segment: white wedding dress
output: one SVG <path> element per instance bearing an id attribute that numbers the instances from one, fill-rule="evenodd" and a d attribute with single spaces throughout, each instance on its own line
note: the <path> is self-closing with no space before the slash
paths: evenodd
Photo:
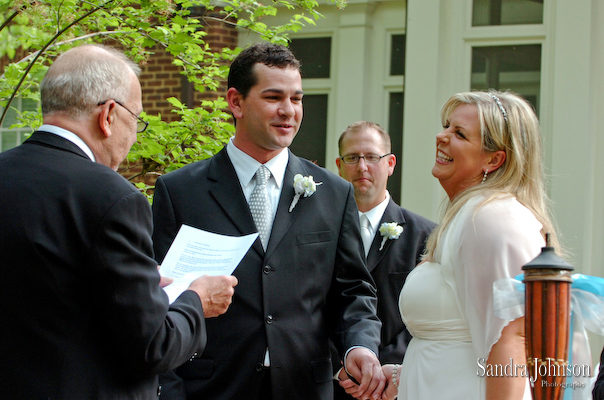
<path id="1" fill-rule="evenodd" d="M 414 269 L 407 278 L 399 299 L 399 306 L 403 320 L 413 337 L 406 352 L 400 374 L 398 400 L 485 400 L 486 378 L 479 376 L 486 363 L 492 345 L 498 341 L 502 330 L 509 322 L 495 316 L 493 309 L 493 282 L 501 278 L 513 277 L 522 272 L 521 267 L 538 255 L 545 244 L 540 231 L 542 227 L 530 211 L 514 198 L 496 199 L 482 206 L 483 198 L 471 199 L 458 213 L 442 236 L 435 253 L 435 262 L 425 262 Z M 528 378 L 523 399 L 531 399 Z M 513 363 L 524 364 L 525 360 L 518 360 Z"/>

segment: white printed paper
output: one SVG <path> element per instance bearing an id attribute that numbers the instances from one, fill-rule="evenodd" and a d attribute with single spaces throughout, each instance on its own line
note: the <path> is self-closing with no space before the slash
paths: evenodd
<path id="1" fill-rule="evenodd" d="M 164 288 L 171 304 L 183 291 L 186 290 L 192 281 L 203 275 L 231 275 L 243 258 L 258 236 L 258 233 L 238 237 L 222 235 L 209 232 L 186 225 L 182 225 L 167 253 L 160 268 L 160 275 L 173 278 L 174 282 Z"/>

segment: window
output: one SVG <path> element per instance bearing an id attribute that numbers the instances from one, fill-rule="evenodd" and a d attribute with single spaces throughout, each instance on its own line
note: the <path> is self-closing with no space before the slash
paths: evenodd
<path id="1" fill-rule="evenodd" d="M 523 24 L 543 24 L 543 0 L 474 0 L 472 10 L 472 26 L 512 25 Z"/>
<path id="2" fill-rule="evenodd" d="M 326 167 L 326 152 L 327 138 L 329 90 L 331 85 L 330 79 L 332 41 L 330 37 L 318 37 L 314 38 L 292 38 L 289 48 L 300 62 L 305 93 L 303 98 L 304 112 L 303 122 L 299 131 L 290 148 L 294 154 L 312 161 L 322 167 Z"/>
<path id="3" fill-rule="evenodd" d="M 402 82 L 405 70 L 405 57 L 406 35 L 399 33 L 392 33 L 390 36 L 390 64 L 389 75 L 387 79 L 390 84 L 385 86 L 388 93 L 388 125 L 384 127 L 391 137 L 392 151 L 397 158 L 397 165 L 392 176 L 388 180 L 388 190 L 391 196 L 400 205 L 401 199 L 402 163 L 403 145 L 402 135 L 403 125 L 403 99 Z"/>
<path id="4" fill-rule="evenodd" d="M 389 94 L 389 117 L 388 126 L 386 128 L 391 138 L 392 152 L 397 156 L 397 165 L 392 176 L 388 180 L 387 188 L 391 196 L 396 202 L 400 204 L 401 198 L 402 161 L 403 137 L 402 139 L 403 117 L 403 92 L 394 92 Z"/>
<path id="5" fill-rule="evenodd" d="M 28 134 L 32 134 L 32 129 L 28 127 L 24 128 L 17 128 L 9 129 L 12 125 L 19 122 L 18 116 L 21 112 L 28 111 L 36 111 L 37 107 L 37 102 L 30 99 L 15 98 L 12 103 L 8 111 L 0 128 L 0 151 L 4 151 L 17 146 L 23 142 Z M 4 109 L 0 107 L 0 116 Z"/>
<path id="6" fill-rule="evenodd" d="M 538 115 L 541 72 L 541 44 L 519 45 L 476 47 L 472 47 L 472 66 L 471 89 L 486 90 L 492 88 L 502 90 L 511 90 L 519 94 L 532 103 Z"/>
<path id="7" fill-rule="evenodd" d="M 330 78 L 331 52 L 331 37 L 320 37 L 318 38 L 304 38 L 292 39 L 289 47 L 296 57 L 301 63 L 302 76 L 304 79 L 323 78 Z"/>
<path id="8" fill-rule="evenodd" d="M 326 167 L 326 154 L 328 95 L 324 94 L 316 95 L 304 95 L 303 99 L 304 113 L 303 123 L 299 131 L 290 147 L 293 153 L 300 157 L 310 160 L 323 167 Z"/>
<path id="9" fill-rule="evenodd" d="M 390 69 L 390 75 L 395 76 L 404 75 L 405 59 L 405 51 L 406 39 L 404 34 L 391 34 Z"/>

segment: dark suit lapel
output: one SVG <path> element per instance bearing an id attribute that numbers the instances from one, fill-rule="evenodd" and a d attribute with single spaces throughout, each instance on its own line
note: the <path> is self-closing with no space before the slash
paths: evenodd
<path id="1" fill-rule="evenodd" d="M 299 173 L 306 177 L 308 174 L 304 166 L 298 157 L 297 157 L 289 150 L 289 161 L 285 173 L 279 203 L 273 224 L 267 252 L 268 257 L 278 245 L 286 234 L 304 207 L 307 199 L 301 196 L 297 204 L 290 213 L 289 208 L 295 195 L 293 185 L 294 176 Z"/>
<path id="2" fill-rule="evenodd" d="M 218 154 L 211 158 L 208 173 L 209 192 L 223 210 L 226 215 L 242 234 L 248 234 L 257 230 L 240 184 L 238 177 L 226 151 L 226 146 Z M 260 255 L 264 254 L 264 250 L 259 239 L 257 239 L 252 246 Z"/>
<path id="3" fill-rule="evenodd" d="M 401 208 L 391 199 L 390 200 L 380 222 L 374 239 L 367 257 L 367 263 L 369 271 L 371 271 L 377 266 L 388 251 L 394 240 L 387 239 L 384 244 L 383 248 L 380 250 L 381 245 L 384 238 L 379 232 L 379 227 L 383 223 L 395 222 L 404 227 L 405 223 L 406 222 Z M 405 234 L 404 230 L 401 236 Z"/>

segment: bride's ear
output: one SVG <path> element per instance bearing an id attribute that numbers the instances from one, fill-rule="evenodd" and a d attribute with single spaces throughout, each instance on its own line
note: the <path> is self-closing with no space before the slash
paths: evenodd
<path id="1" fill-rule="evenodd" d="M 491 153 L 487 162 L 487 167 L 489 172 L 492 172 L 496 170 L 504 163 L 506 159 L 506 155 L 505 151 L 501 150 Z"/>

